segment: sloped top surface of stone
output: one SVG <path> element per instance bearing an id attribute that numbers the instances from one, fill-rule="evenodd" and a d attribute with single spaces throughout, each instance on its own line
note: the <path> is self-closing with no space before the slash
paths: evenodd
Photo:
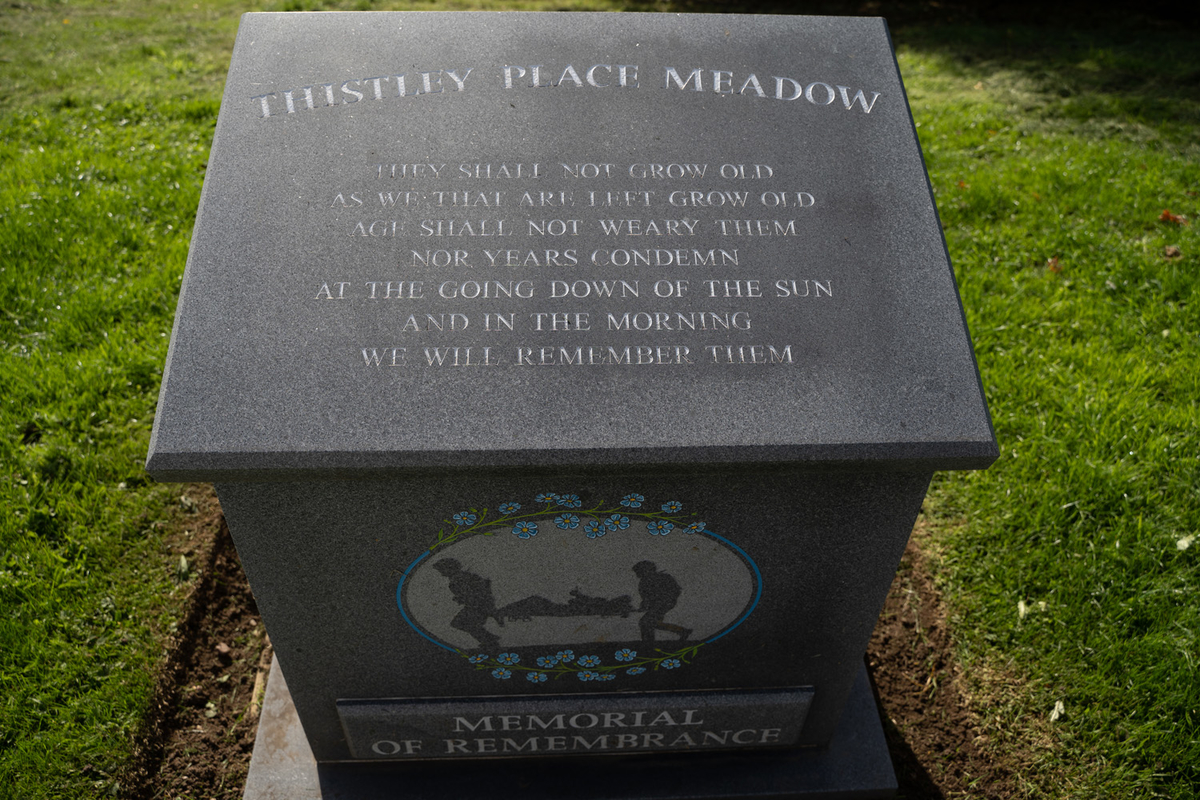
<path id="1" fill-rule="evenodd" d="M 245 15 L 237 38 L 185 276 L 148 464 L 159 479 L 206 479 L 447 467 L 603 467 L 830 462 L 939 469 L 987 466 L 996 447 L 952 272 L 885 24 L 880 19 L 746 16 L 394 12 Z"/>

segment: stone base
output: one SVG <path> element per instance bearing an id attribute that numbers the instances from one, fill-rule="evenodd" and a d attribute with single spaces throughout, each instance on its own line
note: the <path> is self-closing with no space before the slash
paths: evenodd
<path id="1" fill-rule="evenodd" d="M 244 796 L 245 800 L 488 800 L 511 797 L 523 800 L 712 800 L 742 798 L 856 799 L 893 797 L 897 784 L 865 668 L 861 669 L 837 731 L 828 748 L 754 753 L 715 753 L 656 756 L 553 757 L 538 759 L 404 763 L 316 763 L 309 747 L 278 664 L 272 663 Z"/>

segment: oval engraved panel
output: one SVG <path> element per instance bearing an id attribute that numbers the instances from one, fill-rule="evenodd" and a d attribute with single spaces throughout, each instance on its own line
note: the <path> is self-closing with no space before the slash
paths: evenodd
<path id="1" fill-rule="evenodd" d="M 623 508 L 578 512 L 568 508 L 502 518 L 433 548 L 411 564 L 397 588 L 397 600 L 407 622 L 422 635 L 445 648 L 464 653 L 601 645 L 665 649 L 698 645 L 722 637 L 748 616 L 761 594 L 761 579 L 754 561 L 736 545 L 706 528 L 703 522 L 689 524 L 662 513 Z M 475 523 L 474 514 L 461 512 L 455 524 Z"/>

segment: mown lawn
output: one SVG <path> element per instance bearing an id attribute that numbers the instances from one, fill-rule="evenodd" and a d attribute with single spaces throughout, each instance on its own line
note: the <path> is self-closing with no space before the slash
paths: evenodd
<path id="1" fill-rule="evenodd" d="M 1200 53 L 1193 36 L 1150 31 L 939 30 L 919 31 L 901 47 L 902 61 L 1003 454 L 989 472 L 945 476 L 935 485 L 933 507 L 943 526 L 941 572 L 957 612 L 957 636 L 995 747 L 1027 749 L 1025 778 L 1036 795 L 1071 797 L 1194 796 L 1200 783 L 1200 605 L 1200 409 L 1200 291 L 1200 239 L 1193 221 L 1200 217 Z M 1022 686 L 1016 697 L 1001 697 L 1013 678 Z"/>
<path id="2" fill-rule="evenodd" d="M 1021 778 L 1031 797 L 1194 797 L 1200 780 L 1200 605 L 1200 455 L 1197 282 L 1200 249 L 1200 49 L 1189 32 L 1135 25 L 1091 27 L 920 23 L 893 30 L 1004 455 L 989 472 L 940 476 L 929 503 L 939 575 L 954 608 L 959 648 L 988 747 L 1025 765 Z M 142 468 L 175 301 L 230 48 L 241 11 L 331 7 L 398 7 L 398 3 L 71 1 L 41 0 L 0 9 L 0 245 L 0 797 L 77 798 L 115 794 L 153 684 L 154 669 L 191 577 L 155 526 L 179 490 L 148 483 Z M 488 8 L 615 8 L 598 2 L 489 4 Z"/>

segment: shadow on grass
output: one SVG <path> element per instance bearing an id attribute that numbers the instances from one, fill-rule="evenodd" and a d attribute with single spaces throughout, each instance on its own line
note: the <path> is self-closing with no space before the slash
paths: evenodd
<path id="1" fill-rule="evenodd" d="M 888 21 L 896 44 L 941 58 L 947 71 L 965 78 L 998 71 L 1016 72 L 1049 101 L 1041 107 L 1022 109 L 1044 117 L 1147 127 L 1177 144 L 1195 144 L 1195 131 L 1200 125 L 1200 26 L 1191 4 L 1150 0 L 1135 5 L 1106 1 L 1045 3 L 1022 0 L 999 2 L 960 0 L 815 0 L 803 3 L 687 0 L 665 4 L 670 11 L 728 13 L 789 13 L 884 16 Z"/>

